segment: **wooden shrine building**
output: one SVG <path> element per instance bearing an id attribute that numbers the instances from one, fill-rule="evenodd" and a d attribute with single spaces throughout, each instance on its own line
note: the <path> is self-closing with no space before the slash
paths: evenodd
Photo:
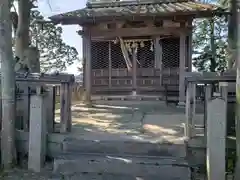
<path id="1" fill-rule="evenodd" d="M 185 101 L 185 79 L 184 77 L 185 71 L 192 71 L 192 23 L 194 18 L 211 17 L 215 15 L 221 15 L 224 10 L 214 5 L 206 4 L 191 0 L 93 0 L 88 2 L 85 8 L 78 10 L 49 17 L 56 24 L 70 25 L 77 24 L 83 27 L 79 32 L 83 39 L 84 81 L 87 97 L 90 98 L 92 94 L 120 95 L 134 93 L 134 94 L 155 95 L 161 95 L 167 85 L 169 90 L 176 91 L 180 103 Z"/>

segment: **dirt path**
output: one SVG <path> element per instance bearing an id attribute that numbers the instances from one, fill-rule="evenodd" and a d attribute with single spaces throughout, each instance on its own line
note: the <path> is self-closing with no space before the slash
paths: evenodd
<path id="1" fill-rule="evenodd" d="M 183 143 L 184 139 L 185 116 L 184 109 L 180 109 L 173 106 L 167 106 L 160 102 L 145 102 L 140 104 L 140 102 L 123 102 L 119 101 L 117 102 L 99 103 L 90 108 L 85 106 L 84 104 L 79 103 L 72 106 L 72 116 L 73 128 L 72 133 L 76 137 L 83 139 L 98 140 L 114 140 L 119 141 L 126 140 L 149 141 L 160 142 L 165 141 L 173 143 Z M 200 113 L 196 118 L 200 125 L 204 117 Z M 57 111 L 56 121 L 59 122 L 59 111 Z"/>

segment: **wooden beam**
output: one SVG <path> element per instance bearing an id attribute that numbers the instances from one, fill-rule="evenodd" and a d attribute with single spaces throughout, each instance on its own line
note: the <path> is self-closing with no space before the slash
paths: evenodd
<path id="1" fill-rule="evenodd" d="M 152 36 L 163 35 L 174 34 L 178 34 L 182 32 L 188 33 L 192 28 L 190 27 L 170 27 L 166 28 L 160 27 L 144 27 L 142 28 L 125 28 L 109 30 L 97 30 L 91 29 L 90 31 L 91 35 L 94 39 L 99 38 L 97 39 L 102 39 L 119 37 L 125 37 L 144 36 Z M 84 34 L 88 32 L 81 32 L 82 35 L 82 33 Z"/>

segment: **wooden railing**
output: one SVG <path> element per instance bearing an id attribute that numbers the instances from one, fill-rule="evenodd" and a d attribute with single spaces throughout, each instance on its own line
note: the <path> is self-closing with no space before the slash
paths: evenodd
<path id="1" fill-rule="evenodd" d="M 232 98 L 232 91 L 229 94 L 229 83 L 235 83 L 236 79 L 236 70 L 231 73 L 224 73 L 220 75 L 216 73 L 190 73 L 186 74 L 187 89 L 186 104 L 186 128 L 185 134 L 188 140 L 189 145 L 197 137 L 196 132 L 196 124 L 195 120 L 196 110 L 196 84 L 204 84 L 204 119 L 203 117 L 204 131 L 203 142 L 205 142 L 206 154 L 207 160 L 206 158 L 207 174 L 207 179 L 212 179 L 225 180 L 226 174 L 226 156 L 227 158 L 226 149 L 228 148 L 227 137 L 229 126 L 228 124 L 231 120 L 231 116 L 234 120 L 234 113 L 230 108 L 234 109 L 232 104 L 232 100 L 231 98 L 229 102 L 229 97 Z"/>
<path id="2" fill-rule="evenodd" d="M 109 69 L 96 69 L 92 70 L 92 83 L 93 91 L 96 90 L 96 91 L 107 90 L 115 89 L 120 91 L 126 89 L 132 89 L 134 82 L 133 84 L 134 78 L 132 72 L 125 68 L 121 69 L 112 69 L 109 73 Z M 137 69 L 136 78 L 136 85 L 138 89 L 150 88 L 154 89 L 158 89 L 165 84 L 178 85 L 179 77 L 179 68 L 163 68 L 162 72 L 158 69 L 154 68 L 139 68 Z"/>
<path id="3" fill-rule="evenodd" d="M 71 87 L 73 95 L 75 93 L 79 93 L 83 91 L 83 84 L 81 83 L 74 82 Z M 61 88 L 61 86 L 59 85 L 57 85 L 55 86 L 56 96 L 60 96 Z"/>
<path id="4" fill-rule="evenodd" d="M 16 92 L 17 114 L 16 123 L 17 132 L 23 132 L 27 133 L 28 145 L 27 144 L 28 160 L 28 168 L 34 171 L 39 172 L 42 168 L 46 157 L 47 145 L 46 147 L 48 134 L 53 132 L 54 127 L 55 103 L 55 86 L 58 85 L 61 87 L 60 94 L 60 106 L 61 110 L 60 115 L 60 132 L 65 133 L 71 131 L 72 122 L 71 119 L 71 87 L 74 80 L 74 75 L 60 74 L 56 75 L 50 74 L 39 74 L 37 73 L 25 75 L 27 74 L 16 73 Z M 9 131 L 2 131 L 1 134 L 2 141 L 8 141 L 9 135 Z M 6 129 L 10 129 L 11 123 L 2 123 L 4 126 L 1 128 Z M 1 151 L 12 150 L 14 149 L 4 148 L 6 147 L 1 147 Z M 22 146 L 18 144 L 18 148 Z M 18 122 L 22 119 L 21 123 Z M 2 101 L 0 104 L 2 105 Z"/>
<path id="5" fill-rule="evenodd" d="M 65 74 L 54 75 L 46 74 L 29 74 L 26 78 L 24 74 L 16 74 L 16 82 L 17 88 L 16 92 L 17 100 L 17 118 L 16 122 L 17 128 L 25 131 L 29 131 L 30 112 L 31 102 L 31 97 L 37 93 L 36 90 L 37 87 L 42 87 L 44 96 L 47 96 L 47 102 L 45 106 L 47 106 L 46 113 L 47 119 L 49 124 L 48 129 L 53 129 L 54 121 L 55 104 L 56 98 L 55 100 L 56 93 L 55 86 L 60 86 L 60 105 L 61 113 L 60 117 L 62 124 L 66 121 L 71 121 L 70 112 L 71 101 L 71 97 L 72 91 L 71 92 L 72 85 L 74 81 L 74 76 Z M 70 127 L 61 127 L 61 130 L 65 132 Z"/>

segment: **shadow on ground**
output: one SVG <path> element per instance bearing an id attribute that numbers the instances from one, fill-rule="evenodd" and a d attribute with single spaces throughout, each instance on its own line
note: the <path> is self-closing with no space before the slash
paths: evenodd
<path id="1" fill-rule="evenodd" d="M 111 102 L 93 104 L 93 107 L 88 107 L 84 104 L 79 103 L 72 106 L 72 118 L 73 128 L 72 133 L 80 139 L 103 140 L 126 140 L 149 141 L 160 142 L 183 143 L 184 139 L 184 128 L 185 118 L 184 109 L 176 107 L 172 105 L 167 106 L 163 103 L 150 102 L 148 103 L 124 102 L 119 101 L 119 102 Z M 59 122 L 59 109 L 56 112 L 56 121 Z M 202 116 L 200 113 L 198 120 L 201 125 Z M 55 126 L 58 128 L 59 125 Z"/>

